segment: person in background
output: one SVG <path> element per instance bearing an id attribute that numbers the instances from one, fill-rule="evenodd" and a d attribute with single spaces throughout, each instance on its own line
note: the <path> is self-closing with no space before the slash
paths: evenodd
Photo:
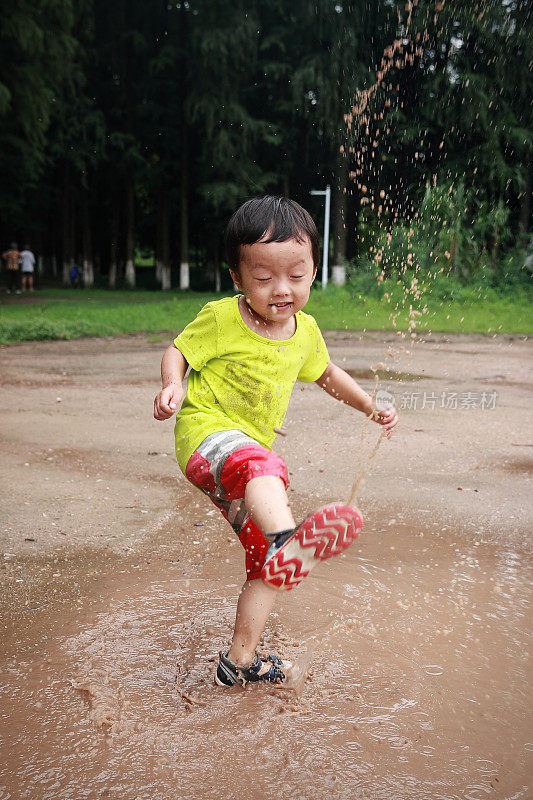
<path id="1" fill-rule="evenodd" d="M 35 257 L 33 253 L 29 248 L 30 248 L 29 244 L 26 244 L 23 251 L 20 254 L 21 259 L 22 281 L 22 292 L 27 289 L 31 292 L 34 290 L 33 277 L 35 265 Z"/>
<path id="2" fill-rule="evenodd" d="M 80 284 L 80 271 L 77 265 L 74 264 L 69 275 L 71 288 L 77 288 Z"/>
<path id="3" fill-rule="evenodd" d="M 17 243 L 13 242 L 8 250 L 2 253 L 2 258 L 6 261 L 7 271 L 7 287 L 6 291 L 9 295 L 14 290 L 18 294 L 22 293 L 19 287 L 19 277 L 20 273 L 19 266 L 21 255 L 18 249 Z"/>

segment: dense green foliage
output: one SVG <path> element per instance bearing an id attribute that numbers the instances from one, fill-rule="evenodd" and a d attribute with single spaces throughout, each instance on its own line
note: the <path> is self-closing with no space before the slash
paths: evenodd
<path id="1" fill-rule="evenodd" d="M 530 5 L 522 0 L 489 0 L 471 3 L 420 1 L 345 0 L 253 0 L 249 2 L 128 0 L 26 0 L 22 3 L 2 3 L 3 24 L 0 39 L 0 163 L 4 177 L 0 194 L 0 232 L 4 247 L 13 239 L 28 240 L 43 258 L 47 273 L 66 280 L 72 263 L 82 264 L 86 285 L 97 283 L 143 282 L 134 270 L 135 251 L 156 255 L 155 288 L 165 269 L 173 268 L 172 283 L 186 285 L 189 262 L 193 288 L 220 286 L 221 236 L 228 217 L 242 199 L 265 191 L 289 194 L 321 218 L 323 201 L 309 196 L 310 189 L 333 185 L 332 262 L 349 264 L 357 280 L 415 270 L 422 280 L 449 274 L 466 283 L 487 279 L 493 286 L 525 282 L 524 257 L 531 221 L 531 67 L 533 60 Z M 371 89 L 371 100 L 361 113 L 361 93 Z"/>

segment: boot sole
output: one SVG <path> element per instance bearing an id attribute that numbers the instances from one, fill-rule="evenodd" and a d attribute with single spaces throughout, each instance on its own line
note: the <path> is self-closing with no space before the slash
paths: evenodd
<path id="1" fill-rule="evenodd" d="M 278 589 L 290 590 L 299 584 L 319 562 L 340 554 L 350 546 L 358 535 L 362 527 L 362 516 L 358 510 L 344 504 L 336 503 L 317 510 L 298 527 L 291 538 L 264 564 L 261 577 L 264 582 Z"/>

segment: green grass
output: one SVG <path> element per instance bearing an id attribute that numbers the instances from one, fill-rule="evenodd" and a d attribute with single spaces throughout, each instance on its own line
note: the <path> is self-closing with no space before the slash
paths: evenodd
<path id="1" fill-rule="evenodd" d="M 28 340 L 51 339 L 70 339 L 88 336 L 111 336 L 144 332 L 178 331 L 182 329 L 213 296 L 193 293 L 175 294 L 170 295 L 156 292 L 119 291 L 113 292 L 105 290 L 83 291 L 66 289 L 62 290 L 45 290 L 34 293 L 34 300 L 42 301 L 29 304 L 14 303 L 0 307 L 0 343 Z"/>
<path id="2" fill-rule="evenodd" d="M 71 339 L 86 336 L 111 336 L 143 332 L 151 334 L 151 341 L 165 341 L 169 337 L 162 333 L 180 331 L 207 301 L 218 297 L 214 294 L 188 292 L 167 294 L 159 292 L 91 290 L 44 290 L 34 293 L 33 302 L 16 301 L 0 306 L 0 344 L 28 340 L 51 339 Z M 471 333 L 505 333 L 528 334 L 533 331 L 533 317 L 531 311 L 531 295 L 524 290 L 513 294 L 499 294 L 494 290 L 465 289 L 457 300 L 445 300 L 427 293 L 424 298 L 429 308 L 419 319 L 417 330 Z M 403 300 L 398 289 L 391 289 L 392 300 L 390 304 L 383 298 L 363 296 L 347 288 L 338 289 L 333 287 L 323 292 L 319 287 L 313 291 L 306 311 L 314 315 L 322 330 L 392 330 L 391 313 L 396 303 Z M 405 311 L 396 319 L 396 330 L 407 330 L 407 315 Z"/>
<path id="3" fill-rule="evenodd" d="M 375 330 L 408 330 L 410 304 L 422 313 L 416 316 L 416 330 L 455 333 L 489 333 L 528 334 L 533 333 L 532 292 L 521 290 L 514 293 L 499 293 L 493 289 L 463 288 L 459 297 L 452 299 L 442 299 L 436 291 L 434 297 L 429 290 L 418 301 L 405 294 L 392 281 L 385 284 L 390 299 L 368 296 L 347 288 L 330 288 L 326 292 L 314 291 L 306 310 L 315 316 L 321 329 Z"/>

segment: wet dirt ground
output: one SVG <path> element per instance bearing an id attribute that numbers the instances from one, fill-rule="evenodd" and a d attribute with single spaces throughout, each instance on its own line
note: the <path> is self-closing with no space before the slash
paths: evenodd
<path id="1" fill-rule="evenodd" d="M 383 440 L 373 458 L 380 430 L 315 387 L 297 385 L 277 450 L 287 459 L 292 478 L 290 496 L 297 519 L 321 503 L 349 497 L 354 473 L 365 476 L 356 493 L 366 521 L 361 536 L 345 555 L 321 566 L 298 590 L 281 595 L 260 649 L 290 658 L 298 666 L 292 687 L 216 688 L 212 682 L 215 658 L 230 636 L 236 599 L 244 576 L 242 552 L 231 531 L 208 501 L 179 478 L 173 457 L 172 423 L 158 423 L 150 417 L 164 343 L 139 337 L 16 345 L 1 351 L 1 481 L 2 607 L 0 800 L 119 798 L 126 800 L 267 797 L 437 800 L 530 797 L 533 735 L 528 685 L 531 569 L 531 343 L 519 338 L 434 335 L 408 345 L 389 334 L 336 333 L 325 336 L 333 359 L 372 389 L 372 369 L 383 361 L 381 387 L 393 392 L 402 420 L 391 441 Z"/>

